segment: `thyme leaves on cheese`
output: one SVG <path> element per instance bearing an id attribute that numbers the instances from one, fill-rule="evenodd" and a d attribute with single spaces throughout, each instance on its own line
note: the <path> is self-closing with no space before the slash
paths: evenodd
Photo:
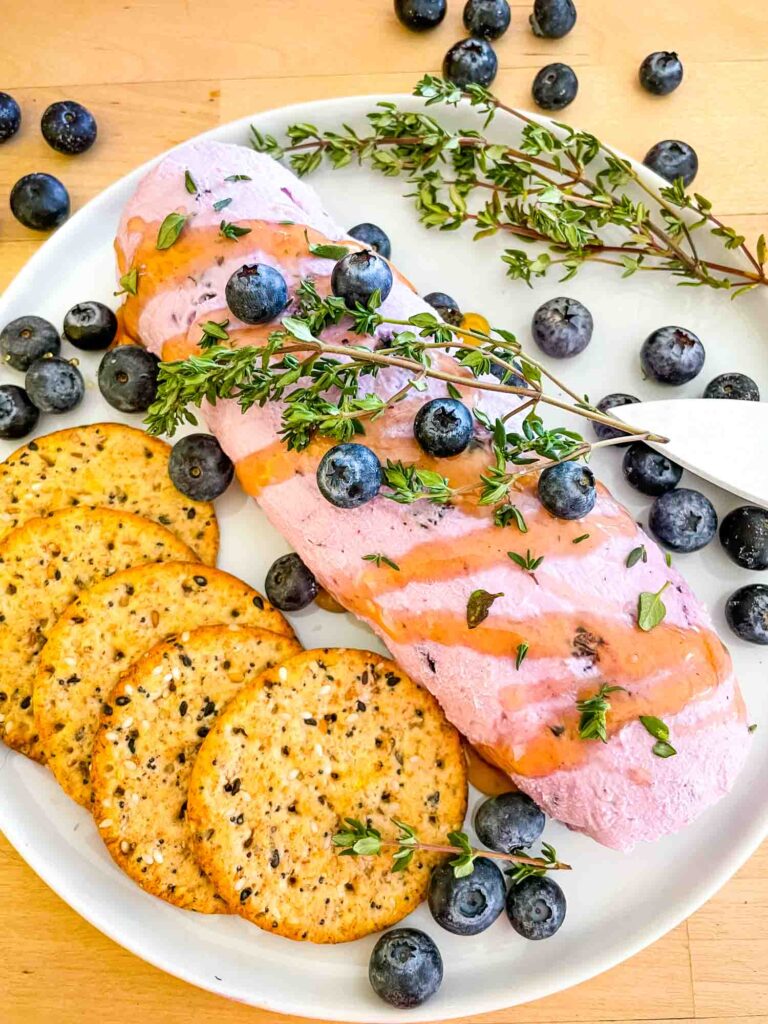
<path id="1" fill-rule="evenodd" d="M 380 553 L 372 553 L 361 556 L 363 560 L 374 563 L 377 568 L 379 568 L 383 565 L 395 571 L 400 571 L 400 567 L 390 558 L 384 554 Z"/>
<path id="2" fill-rule="evenodd" d="M 607 742 L 607 717 L 611 709 L 610 694 L 621 691 L 626 692 L 624 687 L 604 683 L 594 695 L 577 701 L 576 708 L 580 712 L 579 729 L 580 738 L 586 740 L 598 740 L 604 743 Z"/>
<path id="3" fill-rule="evenodd" d="M 503 592 L 493 594 L 483 589 L 476 589 L 471 593 L 467 603 L 466 613 L 467 625 L 470 630 L 478 627 L 488 616 L 491 608 L 496 599 L 504 596 Z"/>
<path id="4" fill-rule="evenodd" d="M 156 248 L 159 250 L 165 250 L 169 248 L 177 241 L 188 218 L 187 215 L 173 211 L 165 217 L 160 226 L 156 242 Z"/>
<path id="5" fill-rule="evenodd" d="M 651 631 L 663 621 L 666 615 L 666 607 L 662 599 L 662 594 L 671 584 L 667 580 L 657 592 L 642 592 L 638 599 L 637 622 L 640 629 L 646 632 Z"/>

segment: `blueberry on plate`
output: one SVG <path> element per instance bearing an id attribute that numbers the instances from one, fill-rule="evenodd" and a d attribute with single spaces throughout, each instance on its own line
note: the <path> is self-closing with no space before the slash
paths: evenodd
<path id="1" fill-rule="evenodd" d="M 566 35 L 574 27 L 577 17 L 576 9 L 572 0 L 535 0 L 532 14 L 530 15 L 529 20 L 533 33 L 537 36 L 547 38 L 560 38 Z"/>
<path id="2" fill-rule="evenodd" d="M 472 416 L 467 407 L 458 399 L 448 397 L 434 399 L 421 406 L 414 420 L 414 436 L 419 445 L 426 454 L 440 458 L 458 455 L 466 449 L 472 437 L 473 431 Z"/>
<path id="3" fill-rule="evenodd" d="M 475 812 L 474 827 L 479 840 L 485 846 L 492 850 L 508 854 L 517 849 L 530 847 L 540 836 L 545 826 L 546 820 L 544 813 L 530 797 L 520 791 L 512 791 L 483 801 Z"/>
<path id="4" fill-rule="evenodd" d="M 41 130 L 46 142 L 58 152 L 70 155 L 82 154 L 92 146 L 97 136 L 97 123 L 91 112 L 74 100 L 57 101 L 46 108 L 41 119 Z"/>
<path id="5" fill-rule="evenodd" d="M 450 295 L 440 292 L 431 292 L 424 296 L 424 301 L 434 308 L 443 320 L 447 323 L 453 326 L 460 326 L 462 321 L 463 315 L 458 303 Z"/>
<path id="6" fill-rule="evenodd" d="M 538 495 L 545 509 L 558 518 L 573 520 L 582 518 L 590 512 L 595 504 L 597 495 L 594 475 L 589 467 L 581 463 L 571 461 L 556 464 L 543 470 L 539 477 L 538 488 Z"/>
<path id="7" fill-rule="evenodd" d="M 678 326 L 666 326 L 656 330 L 646 338 L 641 349 L 640 357 L 643 371 L 646 375 L 659 383 L 677 386 L 688 382 L 697 376 L 703 368 L 706 353 L 703 344 L 693 332 Z"/>
<path id="8" fill-rule="evenodd" d="M 265 582 L 265 591 L 270 602 L 281 611 L 298 611 L 308 606 L 315 598 L 319 591 L 319 585 L 315 577 L 295 552 L 277 558 L 268 571 Z"/>
<path id="9" fill-rule="evenodd" d="M 683 66 L 676 52 L 658 51 L 650 54 L 644 59 L 639 68 L 639 79 L 642 86 L 650 93 L 660 96 L 669 94 L 679 86 L 683 78 Z"/>
<path id="10" fill-rule="evenodd" d="M 379 491 L 382 483 L 382 472 L 380 463 L 374 452 L 366 446 L 352 442 L 335 445 L 325 453 L 318 466 L 317 473 L 317 481 L 320 492 L 334 506 L 346 509 L 356 508 L 375 498 Z"/>
<path id="11" fill-rule="evenodd" d="M 99 367 L 97 377 L 99 388 L 103 397 L 114 408 L 122 412 L 131 413 L 142 412 L 149 408 L 156 396 L 160 361 L 154 354 L 137 345 L 121 345 L 104 354 Z"/>
<path id="12" fill-rule="evenodd" d="M 675 488 L 681 479 L 683 468 L 660 452 L 656 451 L 643 442 L 633 442 L 623 457 L 622 469 L 627 482 L 641 493 L 652 496 L 658 496 Z"/>
<path id="13" fill-rule="evenodd" d="M 768 644 L 768 586 L 764 584 L 750 584 L 739 589 L 728 598 L 725 608 L 725 615 L 729 626 L 736 635 L 747 642 L 763 645 Z"/>
<path id="14" fill-rule="evenodd" d="M 181 493 L 194 500 L 201 501 L 210 501 L 218 497 L 227 489 L 233 478 L 235 467 L 214 436 L 202 433 L 193 433 L 182 438 L 173 446 L 169 460 L 169 475 L 174 485 Z"/>
<path id="15" fill-rule="evenodd" d="M 490 927 L 505 909 L 506 887 L 503 874 L 491 859 L 480 857 L 475 860 L 473 873 L 457 879 L 450 864 L 444 862 L 432 871 L 428 896 L 428 905 L 434 919 L 440 926 L 457 935 L 469 936 L 478 934 Z"/>
<path id="16" fill-rule="evenodd" d="M 467 0 L 463 12 L 463 24 L 471 36 L 488 40 L 493 40 L 502 36 L 507 30 L 510 24 L 511 14 L 508 0 Z"/>
<path id="17" fill-rule="evenodd" d="M 580 301 L 566 297 L 556 297 L 542 304 L 535 312 L 532 321 L 532 332 L 534 340 L 541 350 L 553 358 L 569 358 L 583 351 L 590 342 L 593 331 L 593 319 L 588 309 Z"/>
<path id="18" fill-rule="evenodd" d="M 9 384 L 0 384 L 0 439 L 17 439 L 25 436 L 32 431 L 37 423 L 41 411 L 32 403 L 26 391 L 17 385 Z"/>
<path id="19" fill-rule="evenodd" d="M 372 988 L 381 999 L 400 1010 L 419 1006 L 437 992 L 442 981 L 443 967 L 441 955 L 434 941 L 426 933 L 414 928 L 399 928 L 386 933 L 379 938 L 372 952 L 369 964 L 369 978 Z"/>
<path id="20" fill-rule="evenodd" d="M 61 347 L 59 334 L 53 324 L 43 318 L 29 315 L 17 318 L 6 325 L 0 333 L 0 353 L 4 361 L 15 370 L 26 371 L 34 361 L 48 355 L 58 355 Z"/>
<path id="21" fill-rule="evenodd" d="M 657 174 L 669 182 L 673 182 L 678 178 L 682 178 L 684 186 L 688 187 L 693 182 L 698 170 L 698 158 L 696 153 L 690 145 L 680 140 L 663 140 L 652 147 L 645 156 L 643 163 Z"/>
<path id="22" fill-rule="evenodd" d="M 80 350 L 93 351 L 106 349 L 115 338 L 118 326 L 116 315 L 109 307 L 97 301 L 86 301 L 73 306 L 64 317 L 63 332 L 68 341 Z"/>
<path id="23" fill-rule="evenodd" d="M 610 414 L 612 409 L 639 402 L 639 399 L 632 395 L 625 393 L 611 393 L 600 400 L 597 404 L 597 409 L 604 414 Z M 611 440 L 620 437 L 625 431 L 593 421 L 592 426 L 597 437 L 601 440 Z M 617 447 L 624 447 L 627 445 L 617 445 Z"/>
<path id="24" fill-rule="evenodd" d="M 571 67 L 561 62 L 555 62 L 542 68 L 535 76 L 532 87 L 532 96 L 537 105 L 544 110 L 558 111 L 563 109 L 573 102 L 578 92 L 578 78 Z"/>
<path id="25" fill-rule="evenodd" d="M 532 940 L 539 940 L 549 938 L 559 930 L 566 916 L 566 898 L 560 886 L 550 877 L 528 876 L 510 888 L 507 896 L 506 907 L 508 917 L 514 929 L 523 937 Z"/>
<path id="26" fill-rule="evenodd" d="M 742 568 L 761 571 L 768 569 L 768 510 L 760 507 L 747 505 L 735 509 L 727 514 L 720 525 L 719 536 L 722 547 L 733 561 Z"/>
<path id="27" fill-rule="evenodd" d="M 335 264 L 331 276 L 331 288 L 334 295 L 343 299 L 349 309 L 354 309 L 356 305 L 366 306 L 375 292 L 379 292 L 381 302 L 385 301 L 391 290 L 393 283 L 392 271 L 385 259 L 369 249 L 350 253 Z"/>
<path id="28" fill-rule="evenodd" d="M 487 88 L 497 76 L 498 62 L 495 52 L 489 43 L 483 39 L 468 38 L 458 42 L 449 49 L 443 60 L 443 76 L 462 89 L 473 83 Z"/>
<path id="29" fill-rule="evenodd" d="M 84 395 L 84 380 L 78 368 L 66 360 L 56 356 L 39 358 L 32 363 L 26 373 L 25 386 L 29 398 L 40 411 L 55 414 L 65 413 L 76 407 L 81 401 Z"/>
<path id="30" fill-rule="evenodd" d="M 649 516 L 649 525 L 652 532 L 662 544 L 673 551 L 681 553 L 689 553 L 705 547 L 713 538 L 717 530 L 718 522 L 716 511 L 708 498 L 699 492 L 689 488 L 680 488 L 666 492 L 658 497 L 652 505 Z"/>
<path id="31" fill-rule="evenodd" d="M 395 0 L 394 6 L 396 15 L 403 25 L 410 29 L 417 31 L 424 31 L 435 27 L 441 23 L 445 17 L 447 6 L 446 0 Z"/>
<path id="32" fill-rule="evenodd" d="M 703 397 L 710 399 L 729 399 L 760 402 L 760 390 L 755 381 L 745 374 L 737 372 L 722 373 L 711 380 L 706 386 Z"/>
<path id="33" fill-rule="evenodd" d="M 391 257 L 391 243 L 389 238 L 383 230 L 373 223 L 363 222 L 349 229 L 347 234 L 351 237 L 362 243 L 368 248 L 373 250 L 387 260 Z"/>
<path id="34" fill-rule="evenodd" d="M 24 176 L 16 182 L 12 189 L 10 197 L 10 208 L 15 218 L 24 226 L 33 230 L 48 231 L 60 226 L 68 217 L 70 210 L 70 201 L 68 192 L 62 183 L 52 175 L 44 173 L 32 173 Z"/>
<path id="35" fill-rule="evenodd" d="M 267 322 L 276 318 L 282 313 L 288 302 L 288 292 L 285 280 L 277 270 L 265 264 L 243 265 L 233 273 L 227 282 L 225 289 L 227 305 L 235 317 L 244 323 L 253 325 Z"/>
<path id="36" fill-rule="evenodd" d="M 21 111 L 18 103 L 13 97 L 4 92 L 0 92 L 0 143 L 3 143 L 13 136 L 19 129 L 21 122 Z"/>

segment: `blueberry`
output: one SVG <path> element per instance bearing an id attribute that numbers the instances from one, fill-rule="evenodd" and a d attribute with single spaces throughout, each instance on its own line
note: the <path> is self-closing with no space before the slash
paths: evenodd
<path id="1" fill-rule="evenodd" d="M 750 505 L 737 508 L 728 513 L 720 525 L 719 536 L 722 547 L 735 563 L 745 569 L 762 571 L 768 569 L 768 509 Z"/>
<path id="2" fill-rule="evenodd" d="M 560 38 L 566 35 L 574 27 L 577 17 L 576 9 L 572 0 L 535 0 L 532 14 L 529 19 L 532 30 L 536 36 L 548 38 Z"/>
<path id="3" fill-rule="evenodd" d="M 503 874 L 490 859 L 481 857 L 474 860 L 474 872 L 464 877 L 457 879 L 450 864 L 444 862 L 432 871 L 428 899 L 429 908 L 435 921 L 442 927 L 455 934 L 467 936 L 478 934 L 485 930 L 500 916 L 505 907 L 506 887 Z"/>
<path id="4" fill-rule="evenodd" d="M 725 616 L 731 630 L 739 637 L 748 642 L 764 645 L 768 644 L 768 586 L 764 584 L 751 584 L 741 588 L 728 597 L 725 608 Z"/>
<path id="5" fill-rule="evenodd" d="M 349 236 L 361 242 L 367 247 L 373 250 L 386 259 L 389 259 L 391 255 L 391 243 L 389 238 L 385 232 L 375 224 L 367 222 L 363 222 L 349 229 L 347 233 Z"/>
<path id="6" fill-rule="evenodd" d="M 649 377 L 660 383 L 671 385 L 680 385 L 686 383 L 696 377 L 703 367 L 705 359 L 705 349 L 699 338 L 692 332 L 684 328 L 676 326 L 666 326 L 656 330 L 646 338 L 641 350 L 641 362 L 644 373 Z"/>
<path id="7" fill-rule="evenodd" d="M 553 358 L 569 358 L 583 351 L 590 342 L 593 331 L 593 319 L 588 309 L 577 300 L 566 297 L 556 297 L 542 304 L 534 314 L 532 322 L 533 337 L 540 349 Z"/>
<path id="8" fill-rule="evenodd" d="M 698 157 L 693 148 L 685 142 L 678 140 L 664 140 L 654 145 L 645 156 L 643 163 L 661 177 L 670 182 L 682 177 L 683 183 L 687 188 L 693 181 L 698 171 Z"/>
<path id="9" fill-rule="evenodd" d="M 597 408 L 601 413 L 609 414 L 613 408 L 639 403 L 639 399 L 634 396 L 624 393 L 612 393 L 607 395 L 597 403 Z M 592 426 L 597 437 L 601 440 L 610 440 L 620 437 L 625 431 L 599 423 L 593 421 Z M 624 447 L 627 445 L 619 445 L 616 447 Z"/>
<path id="10" fill-rule="evenodd" d="M 546 510 L 556 517 L 571 520 L 579 519 L 587 515 L 595 505 L 597 495 L 594 474 L 586 465 L 570 461 L 556 464 L 543 470 L 539 478 L 538 487 L 538 496 Z"/>
<path id="11" fill-rule="evenodd" d="M 266 595 L 272 604 L 282 611 L 298 611 L 308 606 L 318 594 L 319 586 L 316 579 L 297 554 L 291 553 L 277 558 L 267 573 L 265 584 Z"/>
<path id="12" fill-rule="evenodd" d="M 424 31 L 435 27 L 441 23 L 445 17 L 447 6 L 446 0 L 395 0 L 395 12 L 399 20 L 407 27 L 416 31 Z"/>
<path id="13" fill-rule="evenodd" d="M 718 521 L 716 512 L 710 501 L 700 492 L 685 487 L 666 492 L 657 498 L 650 509 L 649 522 L 650 529 L 660 542 L 673 551 L 684 553 L 689 553 L 701 549 L 711 541 L 717 531 Z"/>
<path id="14" fill-rule="evenodd" d="M 195 433 L 186 436 L 177 441 L 171 452 L 168 469 L 170 478 L 177 489 L 186 496 L 196 501 L 210 501 L 220 496 L 228 487 L 233 479 L 234 467 L 232 462 L 222 449 L 217 439 L 212 435 L 201 433 Z"/>
<path id="15" fill-rule="evenodd" d="M 546 822 L 545 815 L 534 801 L 523 792 L 513 791 L 485 800 L 476 811 L 474 819 L 474 828 L 481 843 L 492 850 L 503 853 L 511 853 L 516 849 L 529 847 L 540 837 Z"/>
<path id="16" fill-rule="evenodd" d="M 225 293 L 227 304 L 233 315 L 245 324 L 260 324 L 274 319 L 280 315 L 288 303 L 288 292 L 285 280 L 277 270 L 265 264 L 243 265 L 233 273 L 226 284 Z"/>
<path id="17" fill-rule="evenodd" d="M 68 341 L 80 350 L 93 351 L 106 349 L 113 341 L 117 333 L 118 323 L 114 312 L 108 306 L 96 301 L 87 301 L 73 306 L 64 317 L 63 332 Z"/>
<path id="18" fill-rule="evenodd" d="M 380 302 L 386 301 L 394 282 L 392 272 L 386 260 L 373 251 L 364 250 L 350 253 L 335 264 L 331 277 L 331 288 L 334 295 L 343 298 L 348 308 L 353 310 L 357 304 L 367 306 L 375 291 L 380 292 Z"/>
<path id="19" fill-rule="evenodd" d="M 0 92 L 0 143 L 3 143 L 13 136 L 19 129 L 21 122 L 21 111 L 18 103 L 13 97 L 4 92 Z"/>
<path id="20" fill-rule="evenodd" d="M 683 468 L 668 458 L 662 453 L 656 451 L 643 442 L 633 442 L 625 453 L 622 465 L 624 475 L 629 484 L 645 495 L 658 496 L 676 487 L 682 476 Z"/>
<path id="21" fill-rule="evenodd" d="M 463 316 L 461 309 L 455 299 L 445 293 L 439 292 L 431 292 L 424 296 L 424 301 L 434 308 L 445 322 L 454 326 L 460 326 Z"/>
<path id="22" fill-rule="evenodd" d="M 363 445 L 355 443 L 344 443 L 335 446 L 328 450 L 320 461 L 317 471 L 317 481 L 320 492 L 329 502 L 337 507 L 347 509 L 359 507 L 376 497 L 382 484 L 382 470 L 378 459 L 371 449 Z"/>
<path id="23" fill-rule="evenodd" d="M 155 399 L 157 391 L 160 360 L 154 355 L 139 345 L 121 345 L 104 354 L 99 366 L 97 378 L 100 391 L 107 402 L 114 408 L 122 412 L 131 413 L 146 411 Z"/>
<path id="24" fill-rule="evenodd" d="M 486 40 L 469 38 L 460 41 L 453 45 L 446 54 L 443 61 L 443 76 L 462 89 L 473 83 L 487 88 L 492 83 L 496 76 L 498 68 L 498 61 L 494 50 Z"/>
<path id="25" fill-rule="evenodd" d="M 745 374 L 737 372 L 719 374 L 706 386 L 703 397 L 710 399 L 729 399 L 760 402 L 760 392 L 758 386 L 754 380 Z"/>
<path id="26" fill-rule="evenodd" d="M 26 371 L 34 361 L 46 355 L 58 355 L 60 351 L 60 337 L 55 327 L 45 319 L 35 316 L 22 316 L 8 323 L 0 334 L 0 353 L 6 363 L 16 370 Z"/>
<path id="27" fill-rule="evenodd" d="M 36 425 L 40 414 L 39 410 L 31 401 L 26 391 L 17 385 L 7 384 L 0 384 L 0 439 L 15 439 L 23 437 L 32 431 Z"/>
<path id="28" fill-rule="evenodd" d="M 74 101 L 67 100 L 55 102 L 46 108 L 41 119 L 41 130 L 46 142 L 58 152 L 71 155 L 83 153 L 93 145 L 97 136 L 97 125 L 94 117 L 85 107 Z"/>
<path id="29" fill-rule="evenodd" d="M 26 373 L 25 387 L 29 397 L 36 407 L 43 412 L 57 414 L 68 412 L 80 403 L 84 395 L 84 381 L 79 369 L 67 360 L 55 356 L 41 358 L 32 363 Z"/>
<path id="30" fill-rule="evenodd" d="M 443 978 L 443 965 L 439 950 L 433 940 L 422 931 L 412 928 L 399 928 L 386 933 L 378 940 L 372 952 L 369 964 L 369 980 L 375 992 L 382 1000 L 399 1009 L 407 1009 L 420 1005 L 438 991 Z"/>
<path id="31" fill-rule="evenodd" d="M 683 77 L 683 67 L 678 55 L 674 52 L 657 51 L 647 56 L 640 65 L 639 72 L 639 79 L 642 86 L 650 93 L 661 96 L 669 94 L 679 86 Z"/>
<path id="32" fill-rule="evenodd" d="M 508 0 L 467 0 L 463 12 L 463 24 L 471 36 L 491 40 L 501 37 L 507 30 L 510 24 L 511 14 Z"/>
<path id="33" fill-rule="evenodd" d="M 535 77 L 532 87 L 532 96 L 537 105 L 542 109 L 555 111 L 564 109 L 575 99 L 578 91 L 578 79 L 572 68 L 564 63 L 555 62 L 542 68 Z"/>
<path id="34" fill-rule="evenodd" d="M 549 938 L 557 932 L 565 919 L 566 911 L 566 900 L 561 888 L 553 879 L 545 876 L 529 876 L 511 887 L 507 896 L 506 907 L 508 917 L 514 929 L 525 938 L 532 940 L 539 940 Z"/>
<path id="35" fill-rule="evenodd" d="M 10 197 L 10 208 L 15 218 L 24 226 L 33 230 L 48 231 L 60 226 L 68 217 L 70 210 L 69 194 L 63 184 L 53 176 L 45 173 L 32 173 L 24 176 L 16 182 L 12 189 Z"/>
<path id="36" fill-rule="evenodd" d="M 473 431 L 472 415 L 464 404 L 457 399 L 447 397 L 434 399 L 421 406 L 414 420 L 414 435 L 423 452 L 436 457 L 448 457 L 458 455 L 466 449 L 472 437 Z"/>

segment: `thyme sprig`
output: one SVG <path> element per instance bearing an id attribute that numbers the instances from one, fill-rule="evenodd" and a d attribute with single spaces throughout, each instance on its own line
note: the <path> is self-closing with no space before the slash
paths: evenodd
<path id="1" fill-rule="evenodd" d="M 576 702 L 577 709 L 580 713 L 579 730 L 580 738 L 586 740 L 599 740 L 603 743 L 607 743 L 607 716 L 611 709 L 611 703 L 608 698 L 611 693 L 622 691 L 626 692 L 624 686 L 602 684 L 597 692 L 589 698 L 585 698 Z"/>

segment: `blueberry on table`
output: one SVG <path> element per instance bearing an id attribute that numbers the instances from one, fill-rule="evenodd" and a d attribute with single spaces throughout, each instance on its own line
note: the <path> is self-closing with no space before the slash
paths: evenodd
<path id="1" fill-rule="evenodd" d="M 486 800 L 479 806 L 474 817 L 474 827 L 479 840 L 485 846 L 492 850 L 508 854 L 519 848 L 527 848 L 537 841 L 543 831 L 546 821 L 544 813 L 530 797 L 520 791 L 512 791 Z"/>
<path id="2" fill-rule="evenodd" d="M 348 235 L 373 250 L 386 259 L 391 257 L 391 243 L 389 238 L 383 230 L 373 223 L 363 222 L 349 229 Z"/>
<path id="3" fill-rule="evenodd" d="M 118 326 L 116 315 L 108 306 L 96 301 L 86 301 L 73 306 L 64 317 L 63 332 L 68 341 L 80 350 L 93 351 L 106 349 L 115 338 Z"/>
<path id="4" fill-rule="evenodd" d="M 17 385 L 3 383 L 0 387 L 0 439 L 17 439 L 25 436 L 33 430 L 37 423 L 41 411 L 32 403 L 26 391 Z"/>
<path id="5" fill-rule="evenodd" d="M 29 398 L 39 410 L 46 413 L 59 414 L 65 413 L 76 407 L 84 396 L 84 381 L 79 369 L 67 360 L 55 356 L 41 358 L 32 363 L 26 373 L 25 386 Z"/>
<path id="6" fill-rule="evenodd" d="M 232 462 L 222 449 L 217 439 L 210 434 L 196 433 L 181 438 L 173 447 L 169 461 L 169 475 L 173 483 L 180 492 L 191 499 L 199 501 L 210 501 L 218 497 L 227 489 L 233 478 L 234 467 Z"/>
<path id="7" fill-rule="evenodd" d="M 572 461 L 559 463 L 544 469 L 540 475 L 538 485 L 538 495 L 545 509 L 558 518 L 573 520 L 583 518 L 594 508 L 597 495 L 594 475 L 589 467 L 581 463 Z"/>
<path id="8" fill-rule="evenodd" d="M 678 140 L 663 140 L 652 147 L 645 156 L 643 163 L 668 182 L 673 182 L 678 178 L 682 178 L 684 186 L 688 186 L 693 182 L 698 170 L 698 157 L 693 148 L 685 142 Z"/>
<path id="9" fill-rule="evenodd" d="M 282 313 L 288 302 L 288 292 L 285 280 L 277 270 L 266 264 L 243 265 L 230 276 L 225 288 L 225 295 L 228 307 L 236 318 L 244 323 L 253 325 L 267 322 L 276 318 Z"/>
<path id="10" fill-rule="evenodd" d="M 479 934 L 495 922 L 505 908 L 506 888 L 503 874 L 491 859 L 480 857 L 475 860 L 473 873 L 457 879 L 451 866 L 448 862 L 437 866 L 432 872 L 428 896 L 428 905 L 434 919 L 440 926 L 457 935 L 469 936 Z"/>
<path id="11" fill-rule="evenodd" d="M 632 395 L 625 393 L 611 393 L 600 400 L 597 404 L 597 409 L 608 416 L 614 408 L 638 403 L 639 399 Z M 597 437 L 601 440 L 611 440 L 619 437 L 626 432 L 610 426 L 593 421 L 592 426 Z M 624 447 L 627 445 L 617 445 L 617 447 Z"/>
<path id="12" fill-rule="evenodd" d="M 669 94 L 679 86 L 683 77 L 683 66 L 676 52 L 658 51 L 650 54 L 644 59 L 639 68 L 639 79 L 642 86 L 650 93 L 661 96 Z"/>
<path id="13" fill-rule="evenodd" d="M 509 3 L 505 0 L 467 0 L 463 12 L 463 24 L 472 37 L 494 40 L 502 36 L 508 29 L 511 18 Z"/>
<path id="14" fill-rule="evenodd" d="M 57 101 L 46 108 L 41 119 L 41 130 L 46 142 L 58 152 L 70 155 L 82 154 L 92 146 L 97 136 L 97 123 L 91 112 L 74 100 Z"/>
<path id="15" fill-rule="evenodd" d="M 315 598 L 319 591 L 319 585 L 315 577 L 295 552 L 277 558 L 268 571 L 265 582 L 265 591 L 270 602 L 281 611 L 298 611 L 308 606 Z"/>
<path id="16" fill-rule="evenodd" d="M 706 353 L 703 344 L 693 332 L 678 326 L 666 326 L 656 330 L 646 338 L 641 349 L 640 357 L 643 371 L 647 376 L 660 383 L 677 386 L 688 382 L 697 376 L 703 367 Z"/>
<path id="17" fill-rule="evenodd" d="M 3 143 L 13 136 L 19 129 L 21 122 L 21 111 L 19 105 L 15 99 L 7 93 L 0 91 L 0 143 Z"/>
<path id="18" fill-rule="evenodd" d="M 557 932 L 565 919 L 566 911 L 566 899 L 560 886 L 552 879 L 546 876 L 529 876 L 511 887 L 507 896 L 506 907 L 508 917 L 514 929 L 523 937 L 532 940 L 539 940 L 549 938 Z"/>
<path id="19" fill-rule="evenodd" d="M 497 75 L 498 61 L 495 52 L 489 43 L 483 39 L 468 38 L 455 43 L 445 55 L 442 68 L 444 77 L 462 89 L 473 83 L 488 88 Z"/>
<path id="20" fill-rule="evenodd" d="M 462 321 L 463 315 L 458 303 L 450 295 L 440 292 L 431 292 L 424 296 L 424 301 L 434 308 L 443 320 L 447 323 L 453 326 L 460 326 Z"/>
<path id="21" fill-rule="evenodd" d="M 320 461 L 317 471 L 317 481 L 320 492 L 333 506 L 346 509 L 356 508 L 375 498 L 379 491 L 382 483 L 382 472 L 380 463 L 374 452 L 368 447 L 352 442 L 337 445 L 328 450 Z"/>
<path id="22" fill-rule="evenodd" d="M 395 0 L 394 6 L 396 15 L 403 25 L 410 29 L 417 31 L 424 31 L 435 27 L 441 23 L 445 17 L 447 6 L 446 0 Z"/>
<path id="23" fill-rule="evenodd" d="M 717 531 L 718 521 L 716 511 L 708 498 L 698 491 L 686 488 L 679 488 L 666 492 L 657 498 L 651 508 L 649 516 L 649 527 L 658 540 L 666 547 L 675 552 L 686 553 L 697 551 L 709 544 Z"/>
<path id="24" fill-rule="evenodd" d="M 643 442 L 633 442 L 625 453 L 622 465 L 624 475 L 628 483 L 643 494 L 657 497 L 675 488 L 681 479 L 683 468 L 660 452 L 656 451 Z"/>
<path id="25" fill-rule="evenodd" d="M 134 345 L 121 345 L 104 354 L 99 367 L 97 377 L 99 389 L 108 404 L 122 412 L 131 413 L 142 412 L 148 409 L 155 399 L 158 385 L 158 373 L 160 362 L 157 356 L 140 346 Z"/>
<path id="26" fill-rule="evenodd" d="M 745 374 L 737 372 L 721 373 L 706 385 L 703 397 L 709 399 L 728 399 L 760 402 L 760 389 L 755 381 Z"/>
<path id="27" fill-rule="evenodd" d="M 578 78 L 571 67 L 561 62 L 554 62 L 541 69 L 534 78 L 532 89 L 532 96 L 537 105 L 544 110 L 556 111 L 564 109 L 575 99 L 578 92 Z"/>
<path id="28" fill-rule="evenodd" d="M 748 642 L 763 645 L 768 644 L 768 586 L 764 584 L 752 584 L 740 588 L 727 599 L 725 610 L 726 619 L 731 630 L 740 638 Z"/>
<path id="29" fill-rule="evenodd" d="M 4 361 L 15 370 L 26 371 L 34 361 L 48 355 L 58 355 L 61 347 L 59 333 L 53 324 L 43 318 L 31 315 L 17 318 L 6 325 L 0 333 L 0 352 Z"/>
<path id="30" fill-rule="evenodd" d="M 373 251 L 364 250 L 350 253 L 337 262 L 334 266 L 331 277 L 331 288 L 334 295 L 343 299 L 349 309 L 354 309 L 356 305 L 366 306 L 375 292 L 379 291 L 382 303 L 389 296 L 393 283 L 392 272 L 387 261 Z"/>
<path id="31" fill-rule="evenodd" d="M 582 352 L 590 342 L 593 331 L 593 319 L 588 309 L 577 300 L 566 297 L 556 297 L 542 304 L 535 312 L 532 321 L 532 332 L 534 340 L 541 350 L 553 358 L 569 358 Z"/>
<path id="32" fill-rule="evenodd" d="M 722 547 L 733 561 L 742 568 L 761 571 L 768 569 L 768 510 L 760 507 L 747 505 L 735 509 L 727 514 L 720 525 L 719 536 Z"/>
<path id="33" fill-rule="evenodd" d="M 381 999 L 399 1009 L 413 1008 L 420 1005 L 437 992 L 442 981 L 443 967 L 441 955 L 434 941 L 422 931 L 412 928 L 400 928 L 388 932 L 379 938 L 372 952 L 369 964 L 369 978 L 372 988 Z"/>
<path id="34" fill-rule="evenodd" d="M 48 231 L 60 226 L 68 217 L 70 210 L 70 202 L 69 195 L 64 185 L 54 176 L 44 173 L 30 173 L 18 180 L 13 187 L 10 196 L 10 208 L 15 218 L 24 226 L 33 230 Z"/>
<path id="35" fill-rule="evenodd" d="M 561 38 L 571 31 L 577 19 L 577 12 L 572 0 L 535 0 L 532 14 L 530 15 L 529 20 L 533 33 L 537 36 L 547 38 Z"/>
<path id="36" fill-rule="evenodd" d="M 473 423 L 471 414 L 468 409 L 460 400 L 448 397 L 434 399 L 424 404 L 417 413 L 414 422 L 414 436 L 422 450 L 429 455 L 440 458 L 458 455 L 466 449 L 472 437 L 473 431 Z"/>

